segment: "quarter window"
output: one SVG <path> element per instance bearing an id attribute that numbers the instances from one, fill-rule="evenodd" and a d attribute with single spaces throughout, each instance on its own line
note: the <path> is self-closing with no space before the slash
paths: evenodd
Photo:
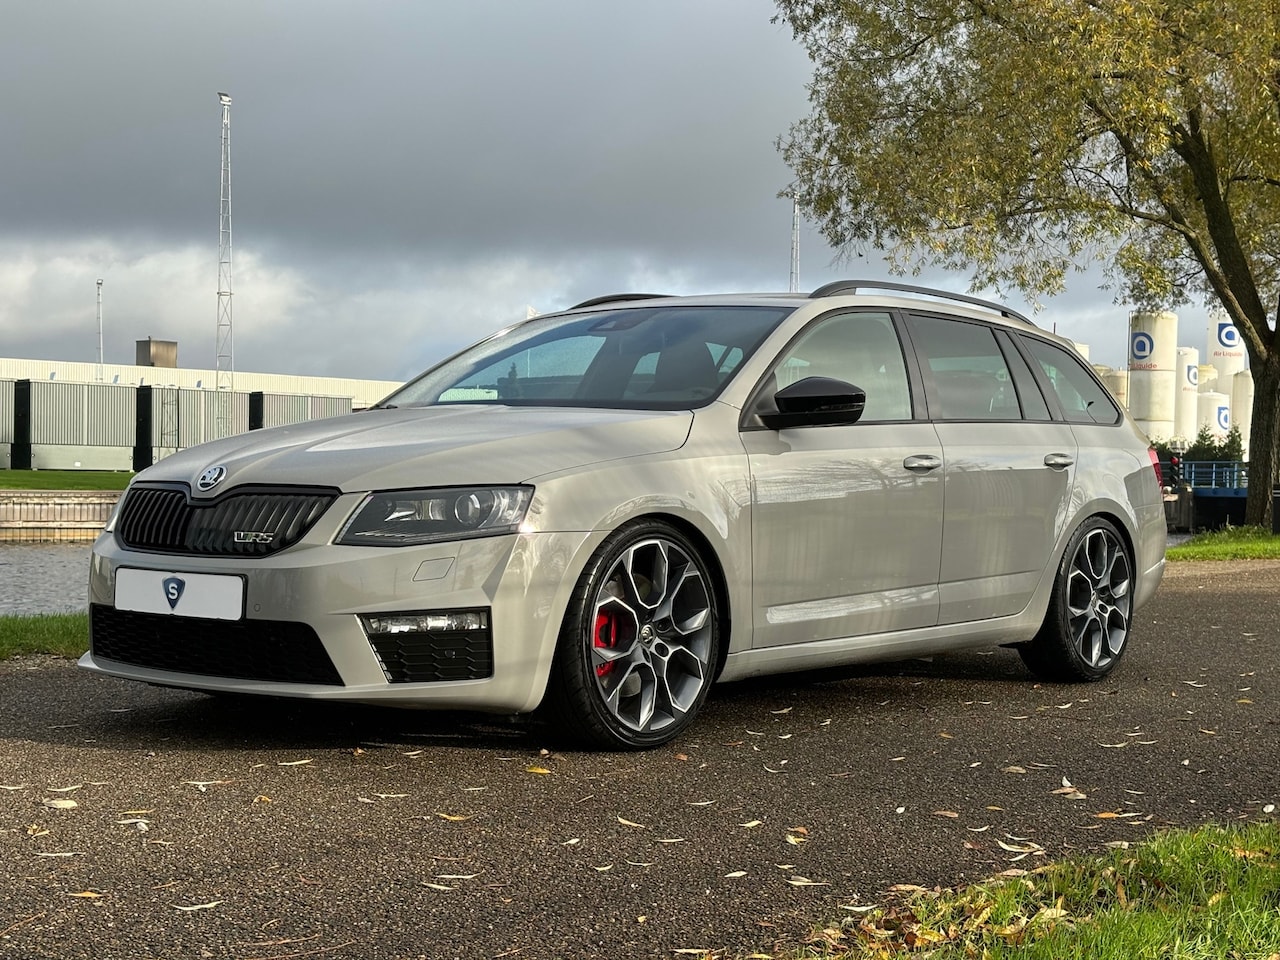
<path id="1" fill-rule="evenodd" d="M 1121 412 L 1109 395 L 1078 358 L 1059 346 L 1036 338 L 1026 337 L 1021 339 L 1027 346 L 1057 395 L 1066 420 L 1079 423 L 1116 424 L 1121 418 Z"/>

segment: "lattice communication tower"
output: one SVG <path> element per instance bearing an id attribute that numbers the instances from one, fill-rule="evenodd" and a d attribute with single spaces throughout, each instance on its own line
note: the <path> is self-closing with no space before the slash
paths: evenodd
<path id="1" fill-rule="evenodd" d="M 218 96 L 222 107 L 221 130 L 221 170 L 216 349 L 216 386 L 217 394 L 216 437 L 226 437 L 232 434 L 232 392 L 234 388 L 234 365 L 232 309 L 232 253 L 231 198 L 230 112 L 232 99 L 228 94 L 219 92 Z"/>

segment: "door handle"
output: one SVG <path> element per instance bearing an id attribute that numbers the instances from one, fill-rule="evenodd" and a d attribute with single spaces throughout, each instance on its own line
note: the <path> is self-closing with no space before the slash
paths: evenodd
<path id="1" fill-rule="evenodd" d="M 923 473 L 931 471 L 941 466 L 943 462 L 941 458 L 934 455 L 913 455 L 904 459 L 903 464 L 905 469 L 915 472 Z"/>
<path id="2" fill-rule="evenodd" d="M 1043 462 L 1045 466 L 1055 469 L 1064 469 L 1071 466 L 1074 462 L 1074 458 L 1068 454 L 1060 453 L 1052 453 L 1045 455 Z"/>

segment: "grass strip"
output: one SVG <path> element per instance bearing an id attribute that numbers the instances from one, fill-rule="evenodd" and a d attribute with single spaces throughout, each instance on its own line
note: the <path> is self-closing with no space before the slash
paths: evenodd
<path id="1" fill-rule="evenodd" d="M 49 490 L 124 490 L 133 474 L 124 471 L 32 470 L 0 470 L 0 489 Z"/>
<path id="2" fill-rule="evenodd" d="M 1280 825 L 1273 821 L 1157 834 L 1153 839 L 1100 856 L 1075 858 L 1031 870 L 1013 868 L 986 882 L 954 890 L 927 891 L 911 887 L 897 903 L 856 913 L 818 932 L 803 951 L 778 956 L 778 960 L 818 957 L 858 960 L 865 958 L 927 956 L 934 960 L 1126 960 L 1250 958 L 1273 960 L 1280 956 Z"/>
<path id="3" fill-rule="evenodd" d="M 1198 534 L 1184 544 L 1168 548 L 1166 558 L 1171 561 L 1198 560 L 1280 559 L 1280 538 L 1264 527 L 1256 526 L 1229 526 L 1219 530 Z"/>
<path id="4" fill-rule="evenodd" d="M 88 649 L 88 613 L 58 613 L 0 617 L 0 660 L 26 654 L 47 654 L 76 659 Z"/>

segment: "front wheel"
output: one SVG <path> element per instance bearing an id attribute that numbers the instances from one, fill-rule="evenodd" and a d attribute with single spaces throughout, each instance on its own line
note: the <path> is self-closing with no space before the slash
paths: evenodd
<path id="1" fill-rule="evenodd" d="M 575 739 L 610 749 L 650 749 L 670 741 L 690 725 L 709 692 L 721 645 L 721 614 L 716 590 L 707 565 L 696 546 L 674 526 L 657 520 L 632 522 L 611 534 L 594 554 L 575 589 L 562 628 L 547 703 L 560 728 Z"/>
<path id="2" fill-rule="evenodd" d="M 1070 540 L 1059 566 L 1045 619 L 1035 638 L 1018 648 L 1026 666 L 1043 679 L 1059 681 L 1085 681 L 1103 678 L 1115 667 L 1127 648 L 1130 631 L 1133 597 L 1133 566 L 1124 540 L 1112 522 L 1096 516 L 1083 523 Z"/>

